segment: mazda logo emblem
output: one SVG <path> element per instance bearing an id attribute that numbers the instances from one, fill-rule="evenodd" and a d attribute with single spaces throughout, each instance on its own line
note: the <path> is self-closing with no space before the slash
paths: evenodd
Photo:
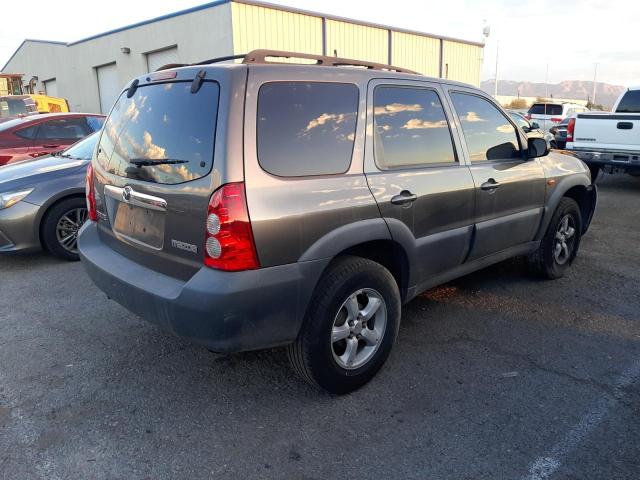
<path id="1" fill-rule="evenodd" d="M 129 201 L 131 197 L 132 189 L 130 186 L 126 186 L 123 190 L 122 194 L 123 200 L 127 202 Z"/>

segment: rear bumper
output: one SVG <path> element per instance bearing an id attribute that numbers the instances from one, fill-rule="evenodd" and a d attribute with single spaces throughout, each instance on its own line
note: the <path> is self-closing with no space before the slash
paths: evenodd
<path id="1" fill-rule="evenodd" d="M 36 223 L 40 206 L 35 205 L 24 201 L 21 201 L 6 209 L 0 210 L 0 252 L 13 252 L 37 250 L 41 248 L 40 242 L 37 233 Z"/>
<path id="2" fill-rule="evenodd" d="M 606 166 L 612 167 L 612 170 L 633 171 L 640 171 L 640 152 L 636 151 L 594 151 L 575 149 L 569 150 L 576 155 L 581 160 L 590 165 L 594 165 L 602 168 Z"/>
<path id="3" fill-rule="evenodd" d="M 138 264 L 117 253 L 103 243 L 95 222 L 87 222 L 80 232 L 79 243 L 80 257 L 90 277 L 109 297 L 144 319 L 178 335 L 204 345 L 214 351 L 226 353 L 270 347 L 290 343 L 296 338 L 311 294 L 320 275 L 328 261 L 324 260 L 298 263 L 243 272 L 225 272 L 203 267 L 189 280 L 184 281 L 162 274 Z"/>

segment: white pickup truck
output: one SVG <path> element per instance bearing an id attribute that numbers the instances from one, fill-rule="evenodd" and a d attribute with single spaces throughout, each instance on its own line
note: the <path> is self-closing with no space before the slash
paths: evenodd
<path id="1" fill-rule="evenodd" d="M 616 102 L 611 112 L 591 113 L 582 113 L 569 120 L 567 128 L 567 140 L 566 149 L 573 152 L 588 165 L 594 181 L 601 170 L 608 173 L 625 172 L 635 176 L 640 176 L 640 87 L 632 87 L 623 92 Z"/>

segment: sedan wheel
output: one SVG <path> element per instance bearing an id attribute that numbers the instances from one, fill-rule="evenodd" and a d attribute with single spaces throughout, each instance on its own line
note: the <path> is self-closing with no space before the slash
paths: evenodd
<path id="1" fill-rule="evenodd" d="M 74 208 L 61 216 L 56 226 L 56 236 L 60 246 L 69 252 L 77 255 L 77 241 L 79 229 L 87 219 L 88 215 L 88 212 L 86 208 Z"/>

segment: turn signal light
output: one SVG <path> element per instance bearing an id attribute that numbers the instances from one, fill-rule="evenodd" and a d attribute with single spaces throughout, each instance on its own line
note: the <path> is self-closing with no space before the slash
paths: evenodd
<path id="1" fill-rule="evenodd" d="M 260 267 L 258 260 L 247 207 L 244 182 L 225 184 L 213 193 L 209 203 L 205 229 L 205 249 L 204 262 L 206 266 L 217 269 L 229 271 L 236 271 L 256 269 Z"/>

